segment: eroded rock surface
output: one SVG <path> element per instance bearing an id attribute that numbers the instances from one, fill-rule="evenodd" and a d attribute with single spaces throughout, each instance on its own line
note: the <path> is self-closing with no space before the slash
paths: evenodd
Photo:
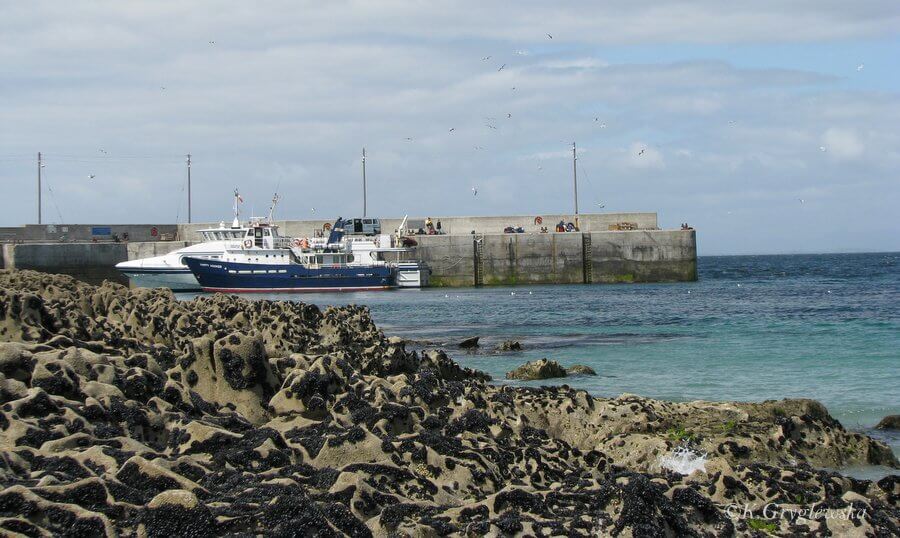
<path id="1" fill-rule="evenodd" d="M 515 340 L 505 340 L 496 347 L 495 351 L 502 353 L 507 352 L 518 352 L 524 349 L 521 343 Z"/>
<path id="2" fill-rule="evenodd" d="M 900 415 L 890 415 L 884 417 L 876 426 L 877 429 L 895 430 L 900 430 Z"/>
<path id="3" fill-rule="evenodd" d="M 28 272 L 0 272 L 0 535 L 200 536 L 234 534 L 349 536 L 523 535 L 538 536 L 706 536 L 759 535 L 747 520 L 729 518 L 726 506 L 737 502 L 759 512 L 766 503 L 794 506 L 867 509 L 850 521 L 774 519 L 776 534 L 897 535 L 900 479 L 895 475 L 876 482 L 857 480 L 817 468 L 870 463 L 898 465 L 887 446 L 846 430 L 816 401 L 798 400 L 758 403 L 661 402 L 629 395 L 604 400 L 564 386 L 540 389 L 490 386 L 485 375 L 460 367 L 442 352 L 410 353 L 400 339 L 384 337 L 362 307 L 320 308 L 297 303 L 247 300 L 220 295 L 179 302 L 165 290 L 130 290 L 117 285 L 88 286 L 65 277 Z M 684 445 L 709 454 L 702 471 L 685 477 L 660 466 L 660 457 Z"/>
<path id="4" fill-rule="evenodd" d="M 545 359 L 531 361 L 524 364 L 507 373 L 505 378 L 510 379 L 527 381 L 566 377 L 568 375 L 566 369 L 561 366 L 558 362 Z"/>
<path id="5" fill-rule="evenodd" d="M 577 364 L 566 368 L 567 375 L 572 376 L 597 376 L 596 371 L 592 368 L 585 365 Z"/>

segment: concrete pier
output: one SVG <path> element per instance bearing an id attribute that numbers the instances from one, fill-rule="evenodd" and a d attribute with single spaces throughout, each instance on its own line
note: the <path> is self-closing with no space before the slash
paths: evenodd
<path id="1" fill-rule="evenodd" d="M 127 284 L 129 280 L 113 267 L 118 263 L 127 260 L 161 255 L 191 244 L 185 241 L 155 241 L 153 242 L 86 242 L 56 243 L 13 243 L 3 244 L 0 259 L 0 267 L 14 269 L 28 269 L 51 273 L 67 274 L 96 285 L 105 280 Z"/>
<path id="2" fill-rule="evenodd" d="M 541 228 L 553 229 L 558 221 L 574 221 L 571 215 L 484 217 L 432 217 L 433 222 L 441 222 L 442 235 L 415 235 L 417 245 L 407 257 L 424 261 L 432 268 L 431 285 L 441 287 L 496 285 L 693 281 L 697 279 L 696 234 L 695 230 L 659 230 L 656 213 L 605 213 L 579 216 L 579 232 L 541 233 Z M 113 268 L 116 262 L 161 255 L 183 247 L 197 239 L 196 229 L 214 227 L 219 223 L 189 225 L 69 226 L 67 232 L 83 236 L 99 231 L 116 233 L 120 240 L 122 231 L 139 241 L 116 242 L 93 237 L 92 242 L 53 242 L 34 227 L 6 228 L 1 231 L 18 230 L 22 233 L 3 245 L 0 266 L 70 274 L 86 281 L 97 282 L 105 278 L 125 283 L 125 279 Z M 311 236 L 332 221 L 278 221 L 283 234 L 295 237 Z M 399 226 L 401 218 L 382 219 L 382 233 L 391 233 Z M 502 234 L 506 226 L 523 227 L 527 233 Z M 424 219 L 412 218 L 410 223 L 416 228 Z M 609 230 L 624 225 L 634 230 Z M 178 241 L 160 241 L 176 236 Z"/>
<path id="3" fill-rule="evenodd" d="M 492 234 L 429 236 L 417 236 L 414 257 L 428 263 L 432 270 L 431 285 L 440 287 L 492 285 L 692 281 L 697 280 L 696 233 L 692 230 L 637 230 L 604 232 L 528 234 Z"/>

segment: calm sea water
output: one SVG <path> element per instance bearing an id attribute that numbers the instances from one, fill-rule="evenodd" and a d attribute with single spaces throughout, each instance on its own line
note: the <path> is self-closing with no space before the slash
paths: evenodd
<path id="1" fill-rule="evenodd" d="M 885 415 L 900 414 L 900 253 L 865 254 L 700 257 L 698 283 L 646 285 L 574 285 L 422 290 L 290 296 L 298 300 L 320 304 L 366 304 L 386 334 L 450 344 L 447 350 L 459 363 L 486 371 L 502 384 L 506 372 L 528 360 L 546 357 L 566 365 L 587 364 L 600 375 L 557 380 L 601 396 L 616 396 L 624 392 L 678 401 L 699 399 L 757 401 L 790 397 L 815 398 L 847 427 L 880 436 L 898 451 L 900 438 L 870 429 Z M 469 355 L 451 345 L 468 336 L 481 336 L 481 351 Z M 522 353 L 496 354 L 491 349 L 505 339 L 517 339 L 526 348 Z"/>

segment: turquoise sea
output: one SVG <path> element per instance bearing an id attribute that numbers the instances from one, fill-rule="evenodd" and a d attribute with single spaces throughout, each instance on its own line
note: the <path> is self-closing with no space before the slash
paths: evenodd
<path id="1" fill-rule="evenodd" d="M 899 437 L 870 429 L 885 415 L 900 414 L 900 253 L 866 254 L 700 257 L 698 282 L 671 284 L 575 285 L 406 290 L 344 294 L 304 294 L 290 298 L 322 305 L 355 303 L 369 306 L 376 322 L 387 334 L 441 343 L 459 363 L 485 371 L 504 384 L 504 373 L 528 360 L 545 357 L 567 364 L 587 364 L 600 375 L 543 381 L 535 384 L 564 383 L 609 398 L 625 392 L 667 400 L 732 400 L 751 401 L 797 397 L 818 399 L 848 428 L 861 430 L 886 440 L 898 453 Z M 521 353 L 497 354 L 492 349 L 505 339 L 519 340 L 526 349 Z M 468 354 L 453 345 L 469 336 L 481 336 L 481 350 Z"/>

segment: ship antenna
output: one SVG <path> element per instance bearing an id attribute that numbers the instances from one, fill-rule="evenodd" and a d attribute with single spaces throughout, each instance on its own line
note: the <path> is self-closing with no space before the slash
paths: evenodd
<path id="1" fill-rule="evenodd" d="M 279 200 L 279 196 L 276 191 L 272 199 L 272 203 L 270 207 L 268 218 L 270 224 L 275 222 L 274 221 L 273 219 L 274 215 L 274 211 L 277 204 Z"/>
<path id="2" fill-rule="evenodd" d="M 235 188 L 234 193 L 234 200 L 233 204 L 234 220 L 232 224 L 232 228 L 240 228 L 239 213 L 239 204 L 243 201 L 239 194 L 238 190 L 239 189 Z"/>

